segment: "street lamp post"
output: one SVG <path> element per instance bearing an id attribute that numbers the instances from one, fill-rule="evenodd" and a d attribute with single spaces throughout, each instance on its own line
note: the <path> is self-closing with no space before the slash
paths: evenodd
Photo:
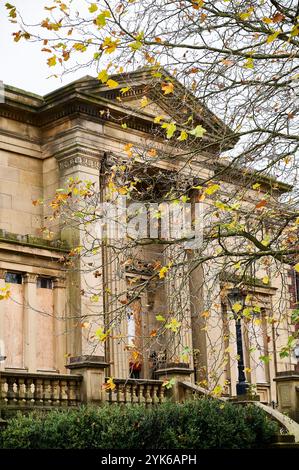
<path id="1" fill-rule="evenodd" d="M 244 369 L 245 366 L 244 361 L 243 340 L 241 319 L 238 314 L 234 313 L 236 333 L 237 353 L 238 383 L 237 381 L 236 387 L 237 395 L 245 395 L 248 390 L 248 383 L 246 380 Z M 233 288 L 228 295 L 231 305 L 237 303 L 244 304 L 244 297 L 238 288 Z"/>

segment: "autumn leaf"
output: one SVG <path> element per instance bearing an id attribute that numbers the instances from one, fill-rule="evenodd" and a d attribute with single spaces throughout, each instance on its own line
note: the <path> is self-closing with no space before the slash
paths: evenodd
<path id="1" fill-rule="evenodd" d="M 123 94 L 124 94 L 130 90 L 132 88 L 129 86 L 127 87 L 121 88 L 120 93 Z"/>
<path id="2" fill-rule="evenodd" d="M 182 141 L 183 141 L 187 140 L 188 136 L 188 133 L 184 130 L 182 130 L 180 134 L 180 135 L 177 140 Z"/>
<path id="3" fill-rule="evenodd" d="M 256 190 L 260 188 L 261 186 L 261 184 L 260 183 L 256 183 L 252 185 L 252 189 Z"/>
<path id="4" fill-rule="evenodd" d="M 263 17 L 262 20 L 263 23 L 267 24 L 271 24 L 273 23 L 273 19 L 272 19 L 268 17 Z"/>
<path id="5" fill-rule="evenodd" d="M 169 82 L 167 83 L 163 83 L 161 86 L 161 88 L 164 93 L 164 95 L 170 94 L 173 93 L 174 89 L 174 87 L 173 83 Z"/>
<path id="6" fill-rule="evenodd" d="M 166 273 L 169 271 L 169 267 L 165 266 L 161 268 L 159 272 L 159 278 L 161 279 L 165 278 Z"/>
<path id="7" fill-rule="evenodd" d="M 297 263 L 294 267 L 295 271 L 299 273 L 299 263 Z"/>
<path id="8" fill-rule="evenodd" d="M 93 3 L 92 3 L 89 8 L 89 12 L 92 13 L 96 12 L 98 9 L 98 8 L 97 4 Z"/>
<path id="9" fill-rule="evenodd" d="M 106 26 L 106 18 L 110 18 L 111 16 L 110 12 L 107 10 L 106 10 L 99 14 L 95 20 L 95 24 L 97 25 L 99 29 L 105 26 Z"/>
<path id="10" fill-rule="evenodd" d="M 220 185 L 218 184 L 213 184 L 207 187 L 204 191 L 207 195 L 211 195 L 218 191 L 220 189 Z"/>
<path id="11" fill-rule="evenodd" d="M 109 77 L 106 69 L 103 69 L 98 75 L 98 81 L 99 79 L 102 83 L 106 83 L 107 82 Z"/>
<path id="12" fill-rule="evenodd" d="M 254 69 L 254 62 L 253 58 L 249 57 L 250 58 L 247 58 L 245 62 L 244 67 L 248 69 Z"/>
<path id="13" fill-rule="evenodd" d="M 161 315 L 156 315 L 156 320 L 160 322 L 163 322 L 167 320 Z"/>
<path id="14" fill-rule="evenodd" d="M 107 332 L 104 332 L 104 329 L 101 327 L 95 331 L 95 335 L 98 339 L 99 341 L 104 342 L 106 341 L 109 335 L 110 331 L 111 330 L 107 330 Z"/>
<path id="15" fill-rule="evenodd" d="M 103 388 L 107 391 L 108 390 L 112 390 L 112 391 L 116 388 L 116 384 L 114 383 L 114 379 L 111 377 L 109 377 L 106 382 L 107 383 L 103 384 Z"/>
<path id="16" fill-rule="evenodd" d="M 55 66 L 57 63 L 57 56 L 55 55 L 51 57 L 47 60 L 47 63 L 50 68 L 51 67 Z"/>
<path id="17" fill-rule="evenodd" d="M 117 48 L 120 42 L 120 39 L 114 40 L 113 41 L 111 37 L 106 37 L 102 44 L 102 48 L 106 54 L 110 54 L 114 52 Z"/>
<path id="18" fill-rule="evenodd" d="M 262 208 L 267 205 L 268 201 L 264 199 L 263 199 L 258 203 L 257 203 L 255 207 L 258 209 Z"/>
<path id="19" fill-rule="evenodd" d="M 281 32 L 282 31 L 278 31 L 276 32 L 272 33 L 274 34 L 269 35 L 267 39 L 267 43 L 270 43 L 277 39 L 277 38 Z"/>
<path id="20" fill-rule="evenodd" d="M 161 119 L 162 120 L 166 118 L 162 115 L 158 115 L 160 116 L 156 116 L 154 119 L 154 123 L 160 123 Z"/>
<path id="21" fill-rule="evenodd" d="M 93 295 L 92 295 L 90 300 L 95 303 L 98 302 L 99 302 L 100 298 L 100 296 L 95 294 Z"/>
<path id="22" fill-rule="evenodd" d="M 285 18 L 285 17 L 281 12 L 277 12 L 273 15 L 272 20 L 275 24 L 276 23 L 283 21 Z"/>
<path id="23" fill-rule="evenodd" d="M 266 285 L 269 284 L 269 275 L 268 277 L 267 275 L 262 278 L 262 283 Z"/>
<path id="24" fill-rule="evenodd" d="M 178 333 L 179 330 L 181 325 L 181 321 L 180 323 L 176 318 L 172 318 L 169 322 L 165 327 L 165 328 L 170 330 L 175 333 Z"/>
<path id="25" fill-rule="evenodd" d="M 112 79 L 108 79 L 106 83 L 106 85 L 110 88 L 115 88 L 119 86 L 119 83 L 116 81 Z"/>
<path id="26" fill-rule="evenodd" d="M 147 152 L 147 155 L 150 157 L 156 157 L 157 155 L 157 150 L 153 148 L 151 149 Z"/>
<path id="27" fill-rule="evenodd" d="M 239 313 L 243 308 L 242 304 L 238 303 L 236 303 L 232 306 L 232 309 L 235 313 Z"/>
<path id="28" fill-rule="evenodd" d="M 132 157 L 133 155 L 132 149 L 133 145 L 132 143 L 129 143 L 124 146 L 124 151 L 127 153 L 128 157 Z"/>
<path id="29" fill-rule="evenodd" d="M 189 134 L 195 136 L 197 138 L 202 138 L 203 136 L 206 131 L 201 125 L 197 125 L 193 130 L 189 131 Z"/>
<path id="30" fill-rule="evenodd" d="M 176 125 L 173 123 L 163 123 L 161 127 L 165 129 L 166 129 L 166 135 L 167 139 L 170 139 L 174 134 L 176 130 Z"/>
<path id="31" fill-rule="evenodd" d="M 173 378 L 174 379 L 166 380 L 162 383 L 162 387 L 165 387 L 167 389 L 171 389 L 175 384 L 175 379 Z"/>

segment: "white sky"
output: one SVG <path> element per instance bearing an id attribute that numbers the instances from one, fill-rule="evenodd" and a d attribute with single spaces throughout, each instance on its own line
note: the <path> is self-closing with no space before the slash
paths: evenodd
<path id="1" fill-rule="evenodd" d="M 1 53 L 0 72 L 0 80 L 7 84 L 35 93 L 43 95 L 61 86 L 85 75 L 89 74 L 93 74 L 91 70 L 86 69 L 70 74 L 63 78 L 46 78 L 55 73 L 59 73 L 59 68 L 55 69 L 50 69 L 46 63 L 47 55 L 41 51 L 42 45 L 35 43 L 28 43 L 22 40 L 17 43 L 13 41 L 12 33 L 19 30 L 18 24 L 11 24 L 8 19 L 7 11 L 5 7 L 6 0 L 0 0 L 0 49 Z M 43 9 L 44 5 L 49 5 L 49 0 L 12 0 L 11 3 L 20 8 L 21 13 L 27 12 L 23 19 L 28 23 L 36 23 L 38 18 L 44 18 L 48 12 Z"/>

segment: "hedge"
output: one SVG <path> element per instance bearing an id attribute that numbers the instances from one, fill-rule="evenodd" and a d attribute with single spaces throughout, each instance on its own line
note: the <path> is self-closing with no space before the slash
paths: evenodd
<path id="1" fill-rule="evenodd" d="M 207 398 L 203 398 L 182 404 L 168 403 L 149 408 L 139 405 L 105 405 L 96 407 L 84 406 L 75 409 L 55 410 L 46 413 L 36 412 L 26 415 L 20 413 L 13 418 L 9 420 L 7 428 L 0 433 L 0 448 L 71 449 L 82 449 L 86 448 L 105 449 L 178 449 L 250 448 L 266 447 L 273 439 L 278 430 L 276 423 L 268 419 L 264 411 L 253 405 L 239 406 Z"/>

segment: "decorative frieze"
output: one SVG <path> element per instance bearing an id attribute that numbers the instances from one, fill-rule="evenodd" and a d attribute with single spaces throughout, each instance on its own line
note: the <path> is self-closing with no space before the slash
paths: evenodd
<path id="1" fill-rule="evenodd" d="M 82 166 L 99 170 L 100 168 L 100 159 L 92 158 L 94 157 L 84 156 L 76 156 L 74 157 L 68 157 L 58 162 L 59 168 L 61 170 L 63 170 L 71 168 L 75 166 Z"/>

